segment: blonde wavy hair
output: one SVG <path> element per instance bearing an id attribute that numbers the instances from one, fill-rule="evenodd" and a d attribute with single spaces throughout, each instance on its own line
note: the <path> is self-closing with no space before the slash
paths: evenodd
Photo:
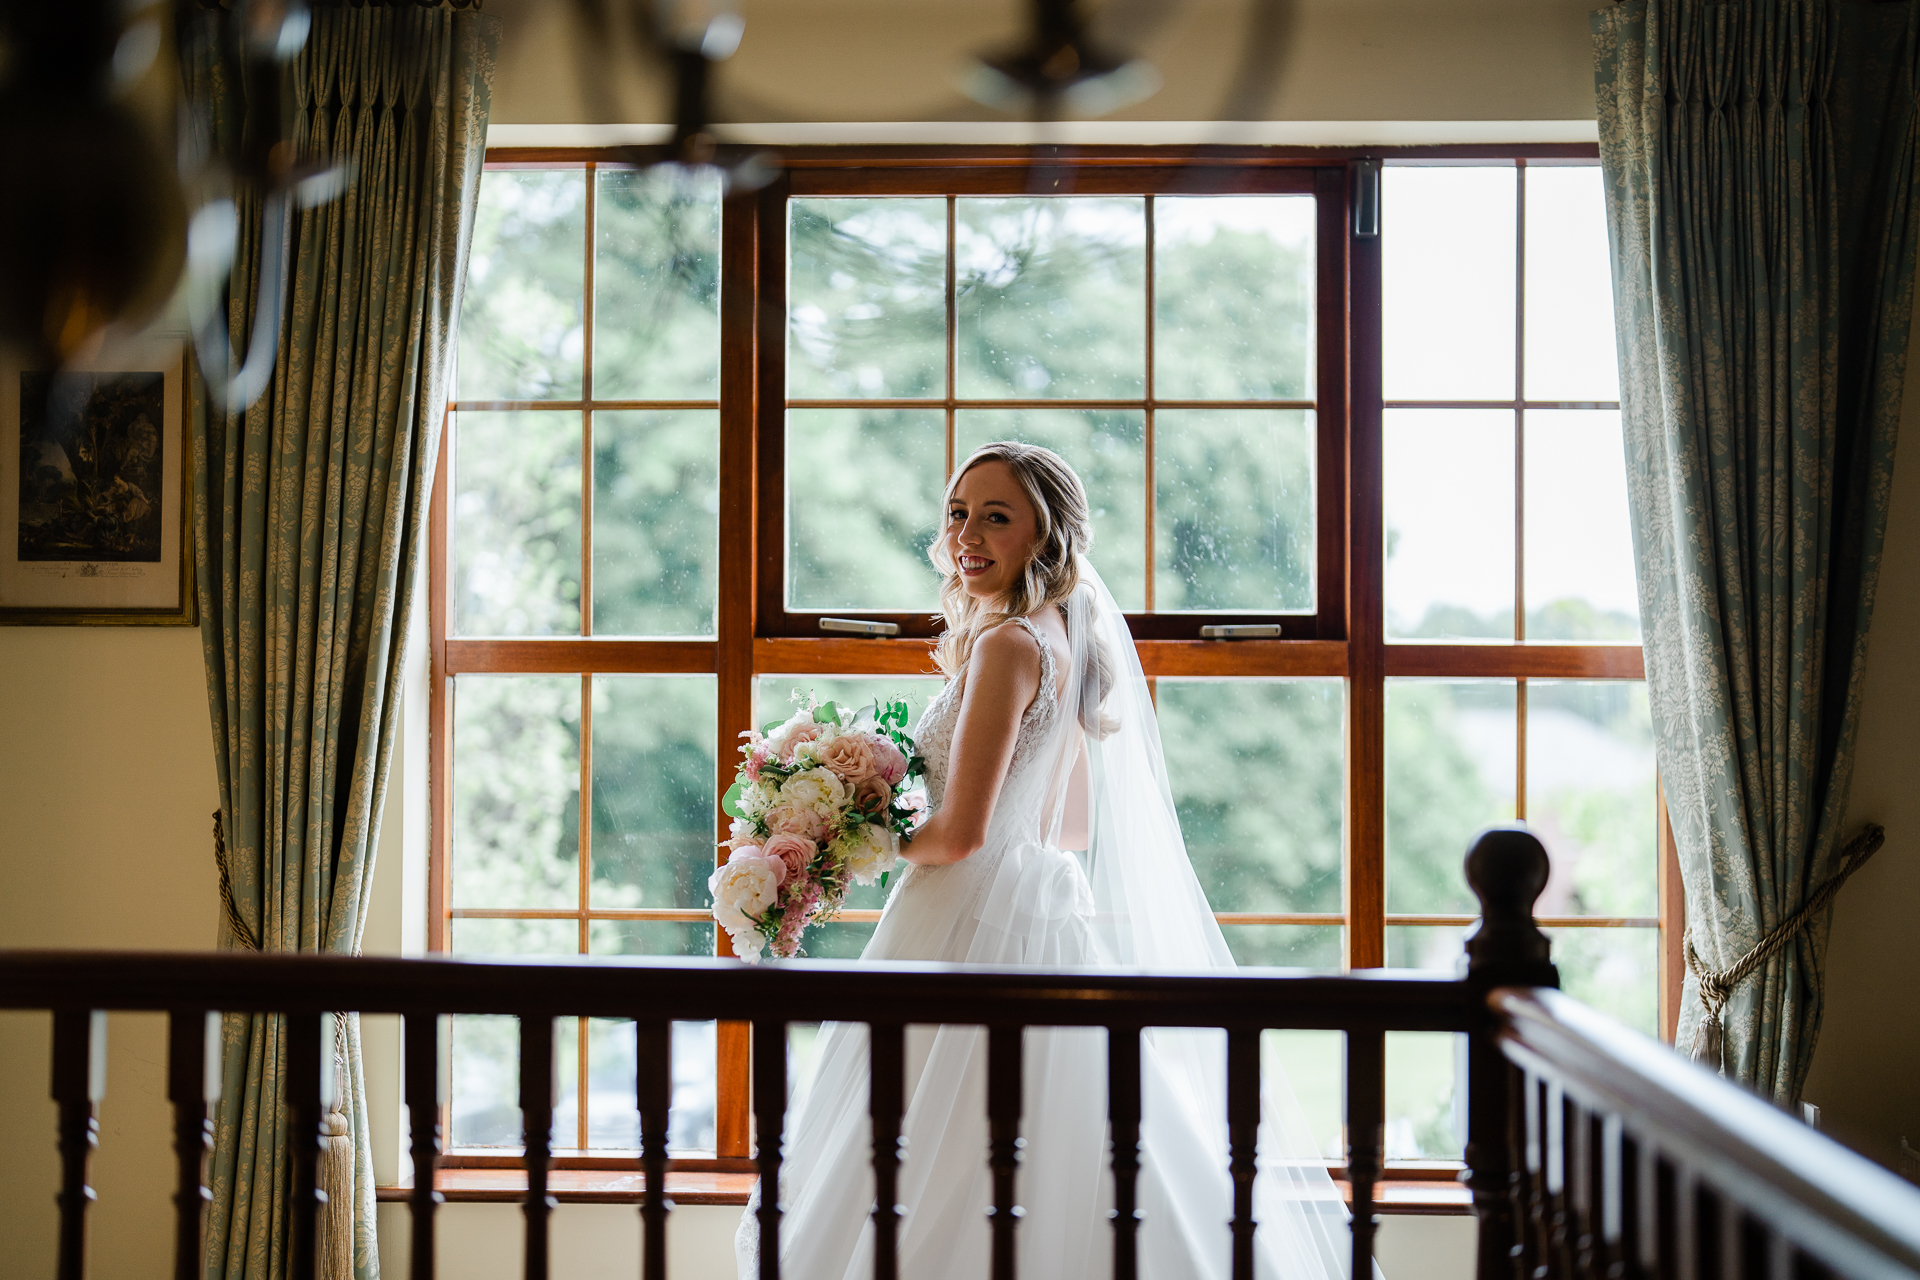
<path id="1" fill-rule="evenodd" d="M 941 576 L 940 600 L 945 629 L 932 654 L 939 669 L 951 679 L 963 670 L 979 637 L 993 628 L 1052 606 L 1063 608 L 1080 581 L 1077 559 L 1093 547 L 1090 504 L 1079 476 L 1065 460 L 1047 448 L 1014 441 L 996 441 L 979 447 L 955 470 L 942 497 L 942 530 L 957 486 L 969 470 L 986 461 L 1001 461 L 1009 467 L 1037 514 L 1038 534 L 1035 548 L 1007 594 L 991 602 L 982 602 L 966 592 L 958 567 L 946 551 L 944 532 L 929 546 L 928 556 Z M 1094 705 L 1103 704 L 1114 680 L 1112 660 L 1097 636 L 1089 649 L 1089 673 L 1099 694 Z M 1086 723 L 1082 726 L 1101 737 L 1111 728 L 1104 723 Z"/>

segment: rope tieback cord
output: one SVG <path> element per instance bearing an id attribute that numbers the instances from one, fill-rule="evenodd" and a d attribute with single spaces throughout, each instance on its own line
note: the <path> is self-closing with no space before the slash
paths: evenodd
<path id="1" fill-rule="evenodd" d="M 1715 1063 L 1724 1073 L 1722 1021 L 1724 1008 L 1735 987 L 1793 940 L 1830 903 L 1842 885 L 1884 845 L 1885 831 L 1880 825 L 1868 825 L 1841 852 L 1839 869 L 1818 887 L 1801 908 L 1768 933 L 1728 968 L 1710 970 L 1694 948 L 1692 924 L 1687 925 L 1683 938 L 1685 965 L 1695 978 L 1704 1011 L 1689 1055 L 1694 1061 Z"/>
<path id="2" fill-rule="evenodd" d="M 218 809 L 212 814 L 214 844 L 219 880 L 219 890 L 224 918 L 230 933 L 243 949 L 258 951 L 262 949 L 252 930 L 241 915 L 235 902 L 224 834 L 222 812 Z"/>

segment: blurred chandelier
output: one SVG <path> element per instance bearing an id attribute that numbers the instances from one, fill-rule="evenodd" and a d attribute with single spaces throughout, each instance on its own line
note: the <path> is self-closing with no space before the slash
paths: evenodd
<path id="1" fill-rule="evenodd" d="M 293 212 L 332 200 L 353 181 L 349 166 L 298 160 L 280 112 L 279 78 L 304 45 L 312 18 L 303 0 L 83 0 L 0 0 L 0 169 L 18 184 L 0 207 L 0 343 L 19 350 L 32 367 L 56 369 L 89 357 L 114 328 L 137 328 L 183 284 L 201 373 L 215 407 L 236 413 L 254 402 L 271 380 L 285 293 Z M 719 147 L 713 127 L 712 69 L 737 50 L 745 25 L 736 0 L 571 0 L 585 34 L 581 81 L 592 105 L 608 121 L 623 118 L 614 84 L 627 63 L 642 58 L 663 66 L 670 86 L 672 132 L 664 145 L 615 147 L 615 164 L 717 168 L 727 188 L 751 191 L 780 171 L 769 152 Z M 1155 93 L 1161 78 L 1152 64 L 1122 51 L 1164 20 L 1174 0 L 1109 0 L 1091 13 L 1079 0 L 1032 0 L 1030 29 L 1021 44 L 978 56 L 962 76 L 963 91 L 980 103 L 1034 121 L 1103 114 Z M 182 95 L 176 98 L 177 142 L 172 157 L 155 145 L 126 98 L 161 48 L 160 18 L 170 10 L 185 57 L 218 56 L 242 77 L 247 115 L 236 142 L 222 149 L 211 126 Z M 1237 74 L 1230 79 L 1220 119 L 1254 119 L 1271 94 L 1272 70 L 1290 23 L 1293 0 L 1251 0 Z M 235 370 L 225 318 L 227 291 L 239 246 L 241 197 L 258 199 L 261 219 L 257 292 L 245 358 Z M 481 0 L 448 0 L 455 8 L 478 7 Z"/>

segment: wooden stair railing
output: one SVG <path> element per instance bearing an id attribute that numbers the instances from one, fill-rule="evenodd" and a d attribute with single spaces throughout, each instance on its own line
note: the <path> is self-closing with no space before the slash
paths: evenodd
<path id="1" fill-rule="evenodd" d="M 785 1124 L 787 1023 L 861 1020 L 870 1023 L 876 1280 L 896 1280 L 904 1023 L 972 1024 L 987 1028 L 990 1149 L 994 1280 L 1013 1280 L 1018 1216 L 1021 1041 L 1029 1025 L 1107 1028 L 1115 1278 L 1137 1280 L 1141 1032 L 1158 1026 L 1225 1029 L 1231 1208 L 1222 1206 L 1235 1280 L 1253 1280 L 1261 1031 L 1323 1028 L 1347 1033 L 1348 1169 L 1352 1192 L 1352 1275 L 1372 1270 L 1374 1189 L 1382 1174 L 1385 1031 L 1469 1033 L 1467 1179 L 1480 1223 L 1479 1280 L 1669 1277 L 1678 1280 L 1920 1276 L 1920 1193 L 1656 1044 L 1563 997 L 1531 910 L 1548 871 L 1544 848 L 1522 829 L 1483 832 L 1468 857 L 1468 876 L 1483 904 L 1464 978 L 1382 970 L 1327 976 L 1261 969 L 1199 975 L 816 962 L 755 967 L 708 959 L 395 959 L 247 953 L 0 952 L 0 1006 L 54 1013 L 53 1096 L 60 1106 L 59 1278 L 83 1280 L 95 1105 L 104 1079 L 104 1009 L 170 1011 L 169 1097 L 175 1105 L 178 1166 L 176 1280 L 199 1280 L 209 1108 L 219 1082 L 213 1011 L 283 1014 L 289 1053 L 287 1113 L 294 1128 L 289 1262 L 295 1280 L 313 1277 L 325 1023 L 338 1008 L 404 1016 L 404 1096 L 411 1115 L 411 1275 L 434 1276 L 434 1175 L 440 1153 L 439 1021 L 447 1014 L 516 1014 L 521 1024 L 521 1104 L 526 1127 L 526 1277 L 545 1280 L 549 1248 L 553 1018 L 614 1017 L 635 1019 L 645 1195 L 643 1277 L 664 1280 L 670 1022 L 718 1019 L 751 1021 L 761 1185 L 776 1186 Z M 760 1205 L 762 1280 L 778 1280 L 781 1207 L 774 1195 Z"/>

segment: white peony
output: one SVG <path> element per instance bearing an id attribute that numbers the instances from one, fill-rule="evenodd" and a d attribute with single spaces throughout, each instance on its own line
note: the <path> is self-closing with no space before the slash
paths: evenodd
<path id="1" fill-rule="evenodd" d="M 891 830 L 878 824 L 866 823 L 850 829 L 836 840 L 834 847 L 855 882 L 864 885 L 874 883 L 882 873 L 890 870 L 898 856 L 898 836 Z"/>
<path id="2" fill-rule="evenodd" d="M 731 933 L 753 929 L 752 917 L 763 915 L 774 903 L 785 874 L 784 865 L 761 855 L 758 848 L 748 846 L 735 851 L 728 861 L 714 871 L 709 881 L 715 919 Z"/>
<path id="3" fill-rule="evenodd" d="M 846 785 L 829 769 L 817 767 L 807 769 L 793 775 L 781 787 L 780 798 L 783 802 L 814 810 L 829 820 L 846 806 L 848 795 Z"/>

